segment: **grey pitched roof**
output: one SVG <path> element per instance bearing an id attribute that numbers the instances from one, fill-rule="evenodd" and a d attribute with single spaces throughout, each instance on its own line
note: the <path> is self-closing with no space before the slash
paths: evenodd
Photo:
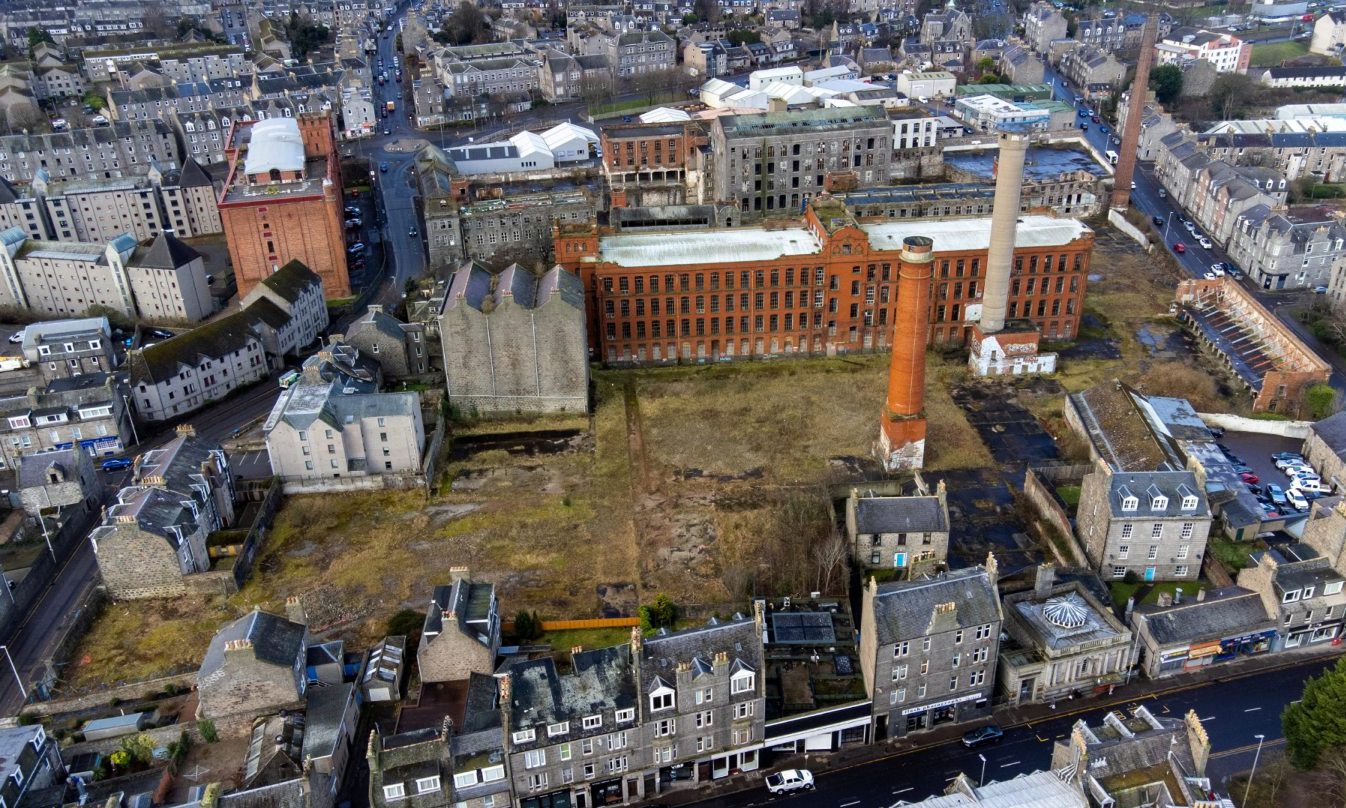
<path id="1" fill-rule="evenodd" d="M 1223 597 L 1208 597 L 1202 602 L 1192 600 L 1177 606 L 1138 613 L 1134 619 L 1147 625 L 1151 635 L 1159 645 L 1217 640 L 1232 636 L 1275 627 L 1275 621 L 1268 616 L 1260 595 L 1245 589 L 1233 588 Z"/>
<path id="2" fill-rule="evenodd" d="M 937 605 L 955 603 L 956 626 L 969 628 L 1001 621 L 1002 615 L 999 596 L 985 569 L 980 566 L 941 573 L 935 577 L 880 585 L 873 600 L 874 619 L 877 643 L 883 645 L 925 636 L 935 616 Z"/>
<path id="3" fill-rule="evenodd" d="M 215 634 L 206 652 L 199 674 L 203 678 L 221 668 L 225 660 L 225 644 L 234 640 L 249 640 L 252 644 L 253 655 L 260 661 L 287 668 L 293 665 L 306 646 L 307 627 L 280 616 L 259 610 L 255 610 L 249 614 L 232 621 Z"/>
<path id="4" fill-rule="evenodd" d="M 180 187 L 209 187 L 213 185 L 210 177 L 193 157 L 187 157 L 184 161 L 179 177 L 178 183 Z"/>
<path id="5" fill-rule="evenodd" d="M 1339 456 L 1346 455 L 1346 410 L 1311 424 L 1311 431 L 1333 451 Z"/>
<path id="6" fill-rule="evenodd" d="M 1140 518 L 1204 518 L 1210 515 L 1209 506 L 1204 495 L 1204 488 L 1197 482 L 1194 472 L 1187 470 L 1168 471 L 1115 472 L 1109 476 L 1109 501 L 1113 517 Z M 1129 496 L 1134 497 L 1139 503 L 1134 511 L 1123 511 L 1122 506 L 1123 499 Z M 1187 496 L 1195 496 L 1197 501 L 1195 509 L 1182 509 L 1182 499 Z M 1157 496 L 1162 498 L 1163 506 L 1158 508 L 1151 507 Z"/>
<path id="7" fill-rule="evenodd" d="M 489 644 L 489 636 L 471 627 L 471 623 L 484 624 L 490 613 L 491 605 L 494 601 L 494 585 L 488 582 L 476 583 L 462 578 L 449 585 L 437 586 L 434 591 L 423 627 L 424 642 L 430 642 L 432 637 L 445 631 L 445 623 L 452 623 L 460 632 L 484 645 Z"/>
<path id="8" fill-rule="evenodd" d="M 342 740 L 342 723 L 348 708 L 353 708 L 353 683 L 310 688 L 306 694 L 305 728 L 302 751 L 303 760 L 329 757 L 335 753 L 338 742 Z"/>
<path id="9" fill-rule="evenodd" d="M 146 250 L 133 259 L 134 265 L 151 268 L 174 269 L 184 266 L 200 257 L 200 253 L 171 234 L 160 231 Z"/>
<path id="10" fill-rule="evenodd" d="M 303 291 L 315 284 L 321 285 L 321 278 L 304 264 L 297 260 L 291 260 L 279 269 L 264 278 L 261 283 L 276 293 L 284 299 L 292 303 L 298 300 Z"/>
<path id="11" fill-rule="evenodd" d="M 20 489 L 48 485 L 47 470 L 54 468 L 67 480 L 73 479 L 77 473 L 79 459 L 74 448 L 68 449 L 54 449 L 27 455 L 21 455 L 19 459 L 18 482 Z"/>
<path id="12" fill-rule="evenodd" d="M 655 678 L 670 684 L 676 681 L 676 673 L 679 662 L 704 666 L 713 662 L 717 653 L 727 653 L 730 662 L 757 671 L 762 670 L 763 660 L 762 638 L 754 619 L 740 618 L 723 622 L 714 620 L 702 626 L 666 634 L 658 634 L 644 639 L 641 650 L 640 681 L 641 692 L 651 692 Z"/>
<path id="13" fill-rule="evenodd" d="M 922 532 L 947 532 L 949 528 L 946 513 L 937 496 L 916 496 L 912 497 L 863 497 L 856 500 L 856 529 L 858 533 L 865 534 Z"/>

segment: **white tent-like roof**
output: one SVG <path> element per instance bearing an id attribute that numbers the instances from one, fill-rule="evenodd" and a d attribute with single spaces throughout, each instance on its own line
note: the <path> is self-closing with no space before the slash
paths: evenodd
<path id="1" fill-rule="evenodd" d="M 639 116 L 639 120 L 643 123 L 665 123 L 686 121 L 690 120 L 690 115 L 686 112 L 680 109 L 665 107 L 660 107 L 643 113 Z"/>
<path id="2" fill-rule="evenodd" d="M 267 174 L 274 168 L 283 172 L 302 171 L 304 167 L 304 145 L 297 121 L 292 118 L 281 117 L 263 120 L 252 124 L 249 143 L 244 164 L 244 173 L 248 175 Z"/>
<path id="3" fill-rule="evenodd" d="M 600 139 L 592 130 L 579 126 L 567 121 L 559 124 L 541 133 L 541 137 L 549 149 L 554 151 L 580 139 L 587 143 L 597 143 Z"/>

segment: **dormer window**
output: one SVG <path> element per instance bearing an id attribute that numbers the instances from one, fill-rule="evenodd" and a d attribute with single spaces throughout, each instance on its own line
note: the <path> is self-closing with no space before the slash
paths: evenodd
<path id="1" fill-rule="evenodd" d="M 650 708 L 652 712 L 674 708 L 676 701 L 675 690 L 662 685 L 650 694 Z"/>
<path id="2" fill-rule="evenodd" d="M 1343 585 L 1343 581 L 1331 581 L 1324 584 L 1324 595 L 1333 595 L 1338 594 L 1342 591 Z"/>
<path id="3" fill-rule="evenodd" d="M 1300 598 L 1301 593 L 1300 590 L 1292 590 L 1284 593 L 1282 602 L 1287 604 L 1297 602 Z"/>
<path id="4" fill-rule="evenodd" d="M 1183 497 L 1181 506 L 1184 511 L 1194 511 L 1198 506 L 1198 498 L 1194 495 L 1189 494 Z"/>
<path id="5" fill-rule="evenodd" d="M 1161 511 L 1166 509 L 1168 505 L 1168 497 L 1164 495 L 1154 495 L 1151 500 L 1151 509 L 1155 511 Z"/>
<path id="6" fill-rule="evenodd" d="M 603 723 L 601 715 L 593 715 L 591 716 L 587 716 L 582 719 L 582 726 L 584 730 L 593 730 L 601 728 Z"/>
<path id="7" fill-rule="evenodd" d="M 513 732 L 511 737 L 514 744 L 528 743 L 534 741 L 536 736 L 534 729 L 527 729 Z"/>
<path id="8" fill-rule="evenodd" d="M 568 721 L 549 724 L 547 730 L 548 737 L 555 737 L 567 734 L 569 731 Z"/>
<path id="9" fill-rule="evenodd" d="M 734 674 L 731 679 L 731 694 L 735 695 L 745 693 L 752 692 L 755 688 L 755 676 L 753 672 L 744 670 Z"/>
<path id="10" fill-rule="evenodd" d="M 635 715 L 635 708 L 628 708 L 624 709 L 616 710 L 616 721 L 619 723 L 628 723 L 634 721 Z"/>
<path id="11" fill-rule="evenodd" d="M 1122 498 L 1121 503 L 1121 510 L 1125 512 L 1135 512 L 1138 508 L 1138 498 L 1129 495 Z"/>
<path id="12" fill-rule="evenodd" d="M 405 786 L 401 783 L 396 783 L 383 786 L 384 794 L 386 800 L 399 800 L 405 798 Z"/>
<path id="13" fill-rule="evenodd" d="M 1315 586 L 1309 586 L 1304 588 L 1302 598 L 1306 600 L 1313 597 L 1315 592 Z"/>

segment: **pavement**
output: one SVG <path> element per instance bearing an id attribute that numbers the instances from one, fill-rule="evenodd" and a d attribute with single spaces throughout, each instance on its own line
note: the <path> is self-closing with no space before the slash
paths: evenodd
<path id="1" fill-rule="evenodd" d="M 1096 724 L 1112 709 L 1130 710 L 1143 705 L 1157 715 L 1178 718 L 1195 709 L 1210 735 L 1213 750 L 1208 773 L 1218 786 L 1250 766 L 1259 734 L 1265 737 L 1264 754 L 1282 743 L 1280 712 L 1300 696 L 1305 678 L 1318 675 L 1337 661 L 1339 649 L 1304 649 L 1226 663 L 1203 671 L 1157 682 L 1142 679 L 1117 687 L 1109 697 L 997 709 L 993 719 L 1007 732 L 999 744 L 969 750 L 961 742 L 962 734 L 979 723 L 948 726 L 913 737 L 829 753 L 779 758 L 756 772 L 730 778 L 696 789 L 669 793 L 651 801 L 654 805 L 735 808 L 765 804 L 807 807 L 888 808 L 900 801 L 914 802 L 939 793 L 960 773 L 990 782 L 1049 768 L 1053 744 L 1067 736 L 1076 720 Z M 768 772 L 792 767 L 810 768 L 818 786 L 813 792 L 770 798 L 760 781 Z"/>

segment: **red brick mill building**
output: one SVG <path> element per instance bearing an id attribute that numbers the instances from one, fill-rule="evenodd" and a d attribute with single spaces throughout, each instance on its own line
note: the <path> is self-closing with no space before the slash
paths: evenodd
<path id="1" fill-rule="evenodd" d="M 923 235 L 934 241 L 930 343 L 964 345 L 972 325 L 980 318 L 990 218 L 857 221 L 837 199 L 825 198 L 808 205 L 802 223 L 689 231 L 604 233 L 592 226 L 556 230 L 555 260 L 579 275 L 585 286 L 592 358 L 608 363 L 707 361 L 802 354 L 820 355 L 888 349 L 894 322 L 898 258 L 904 238 Z M 1045 340 L 1067 340 L 1077 336 L 1094 240 L 1093 231 L 1077 220 L 1025 215 L 1018 220 L 1008 317 L 1034 321 Z"/>

